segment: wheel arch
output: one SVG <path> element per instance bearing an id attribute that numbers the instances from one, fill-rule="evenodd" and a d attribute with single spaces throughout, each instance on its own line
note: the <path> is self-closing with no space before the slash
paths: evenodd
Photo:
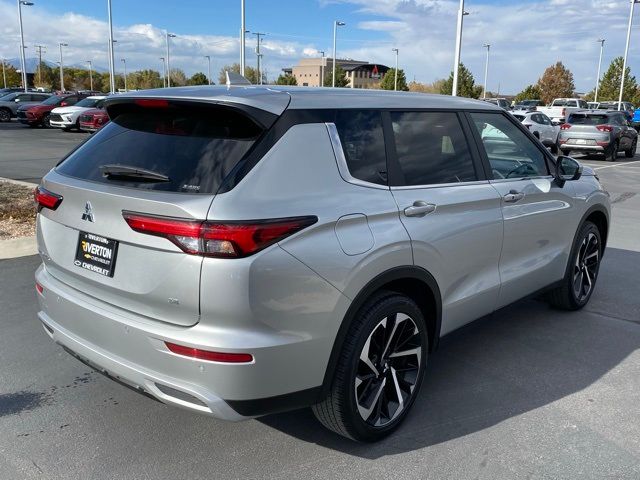
<path id="1" fill-rule="evenodd" d="M 609 224 L 609 215 L 606 209 L 601 205 L 592 205 L 583 215 L 577 227 L 572 241 L 570 253 L 565 270 L 565 278 L 571 266 L 571 260 L 573 257 L 577 238 L 585 222 L 589 221 L 595 224 L 600 233 L 602 244 L 601 257 L 603 256 L 606 246 Z"/>
<path id="2" fill-rule="evenodd" d="M 429 337 L 429 352 L 437 348 L 441 329 L 442 309 L 442 301 L 439 287 L 434 277 L 425 269 L 415 266 L 404 266 L 394 268 L 381 273 L 363 287 L 353 300 L 342 321 L 334 342 L 326 369 L 321 390 L 321 398 L 327 395 L 331 387 L 336 366 L 347 334 L 355 316 L 368 299 L 377 292 L 383 290 L 388 290 L 406 295 L 416 302 L 423 313 L 427 324 L 427 330 Z"/>

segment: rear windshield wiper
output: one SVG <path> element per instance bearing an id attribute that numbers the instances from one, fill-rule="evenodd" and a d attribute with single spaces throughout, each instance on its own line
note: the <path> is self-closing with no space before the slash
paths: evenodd
<path id="1" fill-rule="evenodd" d="M 116 180 L 120 179 L 127 180 L 133 180 L 141 182 L 169 182 L 170 178 L 163 174 L 150 170 L 138 167 L 118 164 L 107 164 L 99 167 L 104 177 Z"/>

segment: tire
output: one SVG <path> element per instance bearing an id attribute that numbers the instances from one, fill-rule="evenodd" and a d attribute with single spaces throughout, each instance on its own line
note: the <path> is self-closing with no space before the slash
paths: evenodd
<path id="1" fill-rule="evenodd" d="M 403 295 L 383 290 L 375 295 L 364 304 L 355 317 L 350 327 L 337 363 L 331 388 L 326 398 L 312 407 L 315 416 L 326 428 L 353 440 L 367 442 L 378 441 L 393 432 L 405 418 L 419 392 L 427 361 L 428 338 L 424 316 L 414 301 Z M 407 355 L 394 355 L 401 352 L 413 352 Z M 397 401 L 402 396 L 402 402 Z"/>
<path id="2" fill-rule="evenodd" d="M 547 293 L 547 299 L 552 306 L 564 310 L 579 310 L 587 304 L 594 290 L 598 274 L 602 252 L 602 243 L 600 233 L 596 225 L 587 220 L 581 228 L 573 245 L 566 274 L 560 286 Z M 576 287 L 579 282 L 581 287 Z M 588 291 L 585 287 L 589 284 Z"/>
<path id="3" fill-rule="evenodd" d="M 614 162 L 616 161 L 619 149 L 619 142 L 616 140 L 608 152 L 605 152 L 605 159 L 609 161 Z"/>
<path id="4" fill-rule="evenodd" d="M 9 122 L 11 118 L 11 112 L 9 109 L 5 108 L 1 108 L 0 111 L 0 122 Z"/>
<path id="5" fill-rule="evenodd" d="M 627 150 L 625 150 L 625 157 L 628 158 L 633 158 L 636 152 L 637 142 L 637 138 L 633 140 L 631 147 Z"/>
<path id="6" fill-rule="evenodd" d="M 52 128 L 50 124 L 50 115 L 51 114 L 47 113 L 43 116 L 42 122 L 42 126 L 45 128 Z"/>

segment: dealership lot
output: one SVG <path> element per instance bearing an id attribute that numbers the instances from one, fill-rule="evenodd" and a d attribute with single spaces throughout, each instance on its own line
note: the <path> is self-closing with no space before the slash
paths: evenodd
<path id="1" fill-rule="evenodd" d="M 94 479 L 224 478 L 524 478 L 634 479 L 640 477 L 640 292 L 640 155 L 628 160 L 621 156 L 615 164 L 588 157 L 579 159 L 594 168 L 611 194 L 614 215 L 609 243 L 594 296 L 585 311 L 569 313 L 554 311 L 542 302 L 531 300 L 514 305 L 445 338 L 438 352 L 430 360 L 426 380 L 415 408 L 397 434 L 376 445 L 359 445 L 343 440 L 321 428 L 307 409 L 236 424 L 224 423 L 156 403 L 98 375 L 51 343 L 37 320 L 33 273 L 40 260 L 36 256 L 0 261 L 0 360 L 3 364 L 0 379 L 0 457 L 0 478 Z M 35 182 L 87 135 L 49 130 L 33 130 L 14 123 L 0 125 L 0 176 Z"/>

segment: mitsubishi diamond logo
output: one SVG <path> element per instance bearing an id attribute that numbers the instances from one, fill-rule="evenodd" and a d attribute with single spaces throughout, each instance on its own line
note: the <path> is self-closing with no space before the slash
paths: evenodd
<path id="1" fill-rule="evenodd" d="M 94 217 L 91 204 L 88 200 L 85 205 L 85 209 L 83 214 L 82 215 L 82 220 L 88 221 L 90 222 L 94 222 Z"/>

